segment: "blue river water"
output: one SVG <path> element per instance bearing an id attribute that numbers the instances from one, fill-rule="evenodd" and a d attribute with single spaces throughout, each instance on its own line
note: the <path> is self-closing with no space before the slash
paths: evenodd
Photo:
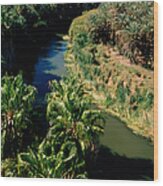
<path id="1" fill-rule="evenodd" d="M 55 80 L 60 80 L 63 75 L 65 75 L 66 71 L 64 64 L 64 53 L 66 49 L 67 44 L 66 42 L 61 40 L 56 40 L 55 38 L 53 39 L 52 39 L 48 46 L 44 47 L 42 47 L 40 54 L 38 57 L 37 63 L 35 65 L 34 75 L 32 84 L 37 88 L 38 92 L 38 98 L 40 101 L 43 100 L 47 92 L 49 92 L 49 88 L 48 84 L 50 80 L 57 79 Z"/>
<path id="2" fill-rule="evenodd" d="M 91 165 L 91 172 L 93 178 L 101 177 L 111 179 L 147 179 L 151 180 L 153 176 L 153 157 L 154 159 L 153 147 L 147 140 L 133 134 L 120 120 L 110 116 L 106 116 L 106 122 L 104 135 L 101 136 L 100 140 L 100 144 L 104 147 L 100 151 L 100 155 L 96 165 Z M 59 80 L 66 74 L 66 69 L 64 63 L 64 53 L 67 47 L 67 43 L 64 41 L 55 37 L 48 42 L 44 45 L 40 46 L 39 51 L 34 48 L 30 47 L 29 50 L 26 47 L 22 48 L 22 52 L 19 52 L 18 58 L 14 64 L 17 71 L 21 70 L 22 71 L 26 81 L 31 84 L 37 87 L 38 93 L 36 102 L 40 104 L 44 104 L 46 95 L 50 91 L 48 85 L 50 80 L 54 79 Z M 114 177 L 117 175 L 118 177 Z M 118 176 L 121 175 L 122 177 Z"/>

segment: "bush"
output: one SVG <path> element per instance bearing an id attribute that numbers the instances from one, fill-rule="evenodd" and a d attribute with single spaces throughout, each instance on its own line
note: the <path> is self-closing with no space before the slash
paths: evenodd
<path id="1" fill-rule="evenodd" d="M 121 2 L 123 3 L 117 2 L 119 3 L 101 3 L 98 9 L 91 11 L 87 14 L 76 19 L 72 24 L 70 28 L 70 36 L 74 37 L 77 34 L 85 32 L 89 37 L 93 43 L 97 44 L 101 43 L 106 44 L 110 44 L 118 47 L 120 53 L 128 57 L 132 63 L 139 64 L 146 68 L 153 69 L 154 42 L 154 21 L 153 16 L 154 18 L 153 2 Z M 73 35 L 71 33 L 77 33 Z M 78 23 L 81 22 L 81 25 Z"/>
<path id="2" fill-rule="evenodd" d="M 22 142 L 24 134 L 25 129 L 26 129 L 31 126 L 31 121 L 30 117 L 33 107 L 32 107 L 34 102 L 36 93 L 36 89 L 33 86 L 27 85 L 23 82 L 23 79 L 21 74 L 20 74 L 15 77 L 6 75 L 2 77 L 2 85 L 1 94 L 2 103 L 1 107 L 2 117 L 2 158 L 16 153 L 16 151 L 19 151 L 22 146 Z"/>
<path id="3" fill-rule="evenodd" d="M 87 153 L 94 152 L 95 150 L 95 146 L 98 142 L 99 136 L 103 131 L 103 119 L 101 114 L 99 111 L 90 108 L 91 100 L 84 88 L 84 84 L 82 82 L 78 82 L 76 78 L 71 77 L 66 79 L 59 82 L 54 80 L 50 83 L 51 91 L 48 96 L 47 116 L 50 126 L 49 130 L 46 137 L 43 141 L 39 146 L 38 150 L 36 151 L 30 149 L 28 153 L 21 153 L 18 158 L 19 176 L 38 177 L 65 178 L 87 178 L 86 164 L 85 162 Z"/>

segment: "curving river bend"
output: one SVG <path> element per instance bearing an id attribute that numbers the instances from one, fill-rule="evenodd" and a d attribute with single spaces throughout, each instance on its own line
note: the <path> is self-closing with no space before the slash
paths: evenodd
<path id="1" fill-rule="evenodd" d="M 119 120 L 110 116 L 106 116 L 107 118 L 104 135 L 100 138 L 101 147 L 96 165 L 90 165 L 90 178 L 117 179 L 144 179 L 149 180 L 153 179 L 153 158 L 154 154 L 152 145 L 150 145 L 148 141 L 140 137 L 133 134 L 130 130 L 126 128 L 124 124 Z M 49 90 L 48 85 L 48 81 L 54 79 L 59 80 L 66 72 L 64 65 L 64 53 L 66 49 L 66 42 L 54 37 L 47 42 L 38 47 L 26 46 L 21 46 L 18 50 L 18 54 L 13 67 L 13 72 L 23 71 L 25 78 L 26 82 L 32 84 L 37 87 L 38 91 L 38 98 L 37 100 L 40 104 L 44 99 L 46 94 Z"/>

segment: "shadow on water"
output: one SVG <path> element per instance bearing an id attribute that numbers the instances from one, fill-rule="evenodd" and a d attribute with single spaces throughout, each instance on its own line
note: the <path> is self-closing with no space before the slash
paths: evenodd
<path id="1" fill-rule="evenodd" d="M 105 113 L 105 120 L 104 135 L 101 135 L 100 140 L 100 144 L 105 146 L 109 148 L 121 156 L 125 156 L 128 158 L 148 159 L 153 160 L 154 156 L 154 149 L 152 144 L 146 139 L 140 136 L 133 134 L 133 132 L 129 129 L 127 128 L 125 123 L 123 123 L 120 119 L 110 116 L 109 115 Z"/>
<path id="2" fill-rule="evenodd" d="M 24 130 L 23 134 L 25 134 L 23 137 L 23 146 L 20 148 L 22 152 L 26 150 L 28 146 L 32 144 L 34 148 L 40 144 L 43 139 L 46 135 L 49 125 L 46 119 L 46 112 L 47 104 L 46 95 L 50 90 L 49 85 L 49 81 L 54 80 L 59 81 L 65 73 L 66 71 L 64 64 L 64 53 L 66 49 L 67 43 L 60 38 L 54 37 L 49 39 L 44 43 L 42 38 L 42 43 L 37 46 L 32 46 L 29 44 L 21 44 L 17 46 L 17 52 L 14 60 L 12 64 L 10 69 L 8 69 L 9 74 L 15 75 L 22 71 L 24 79 L 27 84 L 31 84 L 37 88 L 37 94 L 32 113 L 30 113 L 32 122 L 30 128 Z M 5 157 L 9 157 L 14 150 L 9 148 L 11 143 L 8 143 L 5 147 L 6 151 Z M 14 142 L 17 147 L 16 140 L 15 142 Z M 47 40 L 47 38 L 44 39 Z"/>
<path id="3" fill-rule="evenodd" d="M 88 177 L 91 179 L 115 180 L 153 180 L 154 172 L 154 162 L 153 164 L 154 154 L 153 145 L 147 140 L 141 137 L 136 135 L 130 130 L 126 126 L 121 120 L 112 116 L 111 116 L 106 112 L 104 113 L 105 123 L 104 130 L 104 134 L 100 136 L 99 142 L 99 146 L 96 151 L 94 155 L 90 155 L 88 152 L 88 159 L 86 160 L 87 164 Z"/>
<path id="4" fill-rule="evenodd" d="M 37 40 L 38 40 L 36 44 L 26 42 L 25 43 L 24 38 L 20 38 L 19 41 L 15 42 L 15 50 L 14 56 L 10 65 L 6 70 L 9 74 L 16 75 L 21 71 L 23 74 L 24 79 L 27 84 L 33 84 L 34 81 L 37 81 L 36 77 L 37 75 L 42 77 L 43 80 L 45 74 L 46 77 L 48 73 L 44 73 L 44 71 L 45 70 L 53 69 L 54 70 L 56 62 L 57 64 L 61 61 L 63 61 L 62 56 L 64 52 L 66 49 L 66 42 L 64 42 L 58 37 L 54 35 L 54 36 L 43 38 L 40 39 L 38 36 Z M 59 54 L 60 56 L 55 59 L 55 57 Z M 40 69 L 40 73 L 38 75 L 37 73 Z M 53 79 L 56 77 L 50 77 Z M 64 66 L 63 63 L 62 66 Z"/>
<path id="5" fill-rule="evenodd" d="M 87 162 L 87 167 L 90 179 L 131 180 L 153 180 L 153 147 L 147 143 L 147 141 L 131 133 L 125 126 L 122 122 L 112 117 L 107 114 L 104 118 L 107 120 L 105 128 L 105 134 L 101 137 L 100 142 L 101 145 L 95 161 L 91 159 Z M 55 37 L 45 43 L 42 39 L 42 44 L 38 47 L 33 46 L 29 45 L 25 45 L 18 47 L 17 54 L 15 61 L 13 64 L 12 69 L 10 69 L 13 74 L 17 74 L 20 70 L 23 71 L 24 78 L 26 82 L 33 85 L 37 87 L 38 91 L 36 107 L 34 113 L 32 113 L 33 117 L 32 119 L 35 127 L 35 134 L 30 130 L 26 132 L 27 134 L 24 140 L 26 142 L 25 146 L 29 145 L 33 139 L 32 136 L 41 136 L 42 138 L 46 135 L 47 128 L 45 100 L 45 95 L 49 92 L 48 83 L 49 80 L 60 80 L 65 73 L 66 73 L 64 63 L 64 52 L 66 49 L 67 43 Z"/>
<path id="6" fill-rule="evenodd" d="M 153 161 L 151 160 L 135 158 L 128 158 L 124 156 L 121 156 L 116 153 L 112 152 L 110 148 L 103 146 L 101 146 L 98 153 L 95 162 L 89 161 L 88 160 L 87 167 L 90 179 L 100 179 L 119 180 L 153 180 L 153 174 L 154 176 L 153 169 Z"/>
<path id="7" fill-rule="evenodd" d="M 9 74 L 17 75 L 20 71 L 22 72 L 24 79 L 24 80 L 27 84 L 31 84 L 35 86 L 36 87 L 38 92 L 37 97 L 37 103 L 44 104 L 45 102 L 45 96 L 50 90 L 49 91 L 49 86 L 48 84 L 50 80 L 55 80 L 59 81 L 65 73 L 64 58 L 64 53 L 66 49 L 67 43 L 60 38 L 54 35 L 54 36 L 43 38 L 37 37 L 37 41 L 34 46 L 30 43 L 23 43 L 23 38 L 20 38 L 18 42 L 16 44 L 15 53 L 15 57 L 13 60 L 13 62 L 8 70 L 7 70 Z"/>

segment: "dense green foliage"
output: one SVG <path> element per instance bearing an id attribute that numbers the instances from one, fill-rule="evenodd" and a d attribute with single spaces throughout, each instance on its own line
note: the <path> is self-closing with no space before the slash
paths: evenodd
<path id="1" fill-rule="evenodd" d="M 131 62 L 141 64 L 145 67 L 153 69 L 154 34 L 154 17 L 153 2 L 139 2 L 135 3 L 122 3 L 102 4 L 99 8 L 99 12 L 95 19 L 90 18 L 91 22 L 97 26 L 94 27 L 98 30 L 92 32 L 96 34 L 96 39 L 101 39 L 105 41 L 110 40 L 113 44 L 117 46 L 120 52 L 130 58 Z M 104 39 L 103 35 L 98 37 L 97 34 L 104 33 Z M 105 28 L 107 30 L 100 30 Z"/>
<path id="2" fill-rule="evenodd" d="M 49 26 L 50 26 L 52 30 L 52 26 L 57 26 L 59 22 L 60 21 L 64 21 L 65 24 L 70 24 L 70 22 L 74 16 L 79 15 L 80 15 L 83 10 L 88 10 L 93 7 L 95 7 L 99 4 L 46 4 L 42 4 L 44 5 L 39 4 L 35 4 L 31 5 L 32 4 L 28 5 L 3 5 L 2 7 L 1 18 L 2 34 L 6 32 L 13 32 L 19 29 L 22 30 L 30 31 L 29 29 L 41 27 L 41 28 Z M 74 14 L 73 16 L 71 13 L 71 11 L 75 9 Z M 66 20 L 64 20 L 65 18 L 66 16 Z"/>
<path id="3" fill-rule="evenodd" d="M 21 154 L 19 157 L 20 169 L 18 170 L 21 172 L 27 164 L 27 172 L 30 177 L 44 177 L 67 178 L 85 178 L 87 175 L 85 161 L 87 151 L 95 150 L 94 147 L 98 140 L 99 134 L 103 133 L 103 126 L 101 120 L 101 115 L 99 111 L 90 109 L 90 105 L 91 103 L 86 92 L 85 91 L 83 82 L 78 82 L 76 78 L 71 77 L 63 81 L 58 82 L 54 80 L 50 84 L 52 92 L 49 94 L 48 98 L 47 117 L 50 123 L 50 127 L 46 137 L 40 145 L 37 152 L 30 151 L 29 153 Z"/>
<path id="4" fill-rule="evenodd" d="M 27 85 L 23 82 L 22 75 L 14 76 L 6 75 L 2 77 L 2 155 L 3 159 L 2 166 L 2 172 L 3 176 L 40 177 L 77 178 L 83 178 L 87 177 L 85 160 L 87 152 L 93 152 L 98 142 L 99 135 L 103 132 L 103 127 L 100 112 L 90 108 L 91 104 L 91 100 L 87 93 L 85 93 L 84 84 L 73 78 L 58 82 L 53 81 L 51 84 L 52 93 L 48 95 L 47 119 L 50 124 L 47 135 L 42 141 L 40 145 L 34 141 L 27 150 L 27 145 L 24 145 L 25 135 L 28 134 L 29 127 L 32 128 L 32 120 L 34 116 L 37 117 L 33 108 L 33 104 L 35 99 L 36 91 L 34 87 Z M 14 62 L 15 44 L 20 35 L 25 39 L 24 42 L 28 40 L 33 44 L 37 41 L 37 37 L 34 37 L 37 32 L 43 36 L 46 31 L 50 34 L 63 28 L 58 26 L 62 21 L 64 25 L 64 29 L 67 29 L 71 21 L 75 16 L 80 15 L 83 10 L 88 10 L 93 7 L 95 7 L 99 4 L 69 4 L 63 5 L 61 4 L 48 5 L 10 5 L 2 6 L 1 26 L 2 28 L 2 47 L 3 75 L 8 67 L 8 62 Z M 70 12 L 75 9 L 74 15 Z"/>
<path id="5" fill-rule="evenodd" d="M 121 2 L 123 3 L 117 2 L 119 3 L 101 3 L 98 9 L 91 11 L 85 20 L 80 19 L 72 24 L 73 28 L 71 27 L 69 32 L 70 36 L 74 37 L 81 32 L 85 31 L 89 36 L 92 40 L 92 42 L 96 44 L 100 43 L 109 44 L 117 47 L 120 53 L 128 57 L 132 63 L 140 64 L 146 68 L 153 69 L 154 33 L 154 17 L 153 2 L 132 2 L 134 3 L 126 2 Z M 83 25 L 78 26 L 78 22 Z"/>
<path id="6" fill-rule="evenodd" d="M 73 72 L 76 68 L 80 73 L 80 77 L 89 81 L 93 89 L 92 94 L 100 97 L 98 101 L 100 105 L 104 106 L 114 114 L 124 120 L 133 131 L 153 140 L 153 103 L 154 99 L 153 86 L 153 73 L 151 69 L 153 69 L 153 30 L 154 26 L 153 19 L 153 2 L 129 3 L 104 3 L 100 4 L 99 8 L 90 11 L 77 18 L 73 21 L 69 30 L 69 36 L 70 36 L 68 52 L 65 56 L 68 66 Z M 132 65 L 133 62 L 139 65 Z"/>
<path id="7" fill-rule="evenodd" d="M 11 32 L 15 30 L 13 29 L 18 29 L 20 28 L 22 30 L 26 28 L 27 26 L 30 27 L 34 27 L 43 25 L 47 24 L 45 20 L 42 20 L 42 14 L 45 12 L 42 10 L 46 10 L 44 8 L 46 8 L 48 12 L 51 9 L 55 8 L 55 5 L 45 5 L 45 7 L 44 6 L 34 5 L 9 5 L 11 6 L 4 5 L 6 6 L 2 6 L 2 19 L 1 21 L 2 31 L 6 32 L 9 31 Z"/>
<path id="8" fill-rule="evenodd" d="M 36 92 L 35 88 L 29 85 L 27 85 L 23 82 L 22 75 L 19 75 L 15 77 L 11 76 L 5 75 L 2 79 L 1 99 L 2 99 L 1 111 L 2 115 L 2 138 L 1 136 L 2 144 L 2 158 L 3 158 L 19 151 L 23 144 L 22 143 L 23 136 L 25 135 L 24 132 L 26 129 L 31 127 L 31 120 L 30 115 L 32 110 L 32 106 L 35 99 Z"/>
<path id="9" fill-rule="evenodd" d="M 98 140 L 99 134 L 103 132 L 103 124 L 98 120 L 102 119 L 100 111 L 91 108 L 92 106 L 91 101 L 91 97 L 88 91 L 86 91 L 85 85 L 81 80 L 77 80 L 77 77 L 71 77 L 71 76 L 63 82 L 57 83 L 56 81 L 52 81 L 52 85 L 51 86 L 53 91 L 56 91 L 50 95 L 48 99 L 47 117 L 49 118 L 49 122 L 53 125 L 56 123 L 60 123 L 61 122 L 66 128 L 64 129 L 71 133 L 69 134 L 80 141 L 78 142 L 80 143 L 83 150 L 95 144 Z"/>
<path id="10" fill-rule="evenodd" d="M 84 3 L 77 3 L 73 4 L 43 4 L 9 5 L 1 5 L 1 31 L 2 39 L 1 37 L 2 43 L 1 53 L 2 58 L 5 63 L 2 64 L 2 75 L 11 67 L 14 60 L 16 60 L 16 55 L 19 50 L 18 46 L 22 44 L 26 45 L 27 44 L 33 46 L 39 46 L 39 44 L 43 42 L 43 38 L 47 38 L 47 43 L 49 38 L 54 37 L 55 33 L 62 33 L 60 34 L 66 33 L 73 18 L 82 14 L 82 12 L 98 6 L 98 2 L 97 4 L 88 3 L 90 4 Z"/>
<path id="11" fill-rule="evenodd" d="M 50 85 L 52 92 L 48 96 L 47 116 L 50 126 L 47 134 L 38 148 L 31 148 L 25 153 L 20 153 L 17 160 L 15 164 L 16 170 L 11 176 L 32 177 L 69 178 L 87 178 L 86 163 L 86 156 L 91 153 L 94 153 L 95 149 L 98 145 L 99 135 L 103 133 L 103 120 L 101 112 L 95 109 L 91 108 L 91 98 L 89 94 L 85 90 L 85 84 L 73 77 L 69 77 L 71 78 L 67 78 L 63 81 L 58 82 L 54 80 L 50 83 Z M 9 174 L 10 169 L 7 164 L 5 160 L 4 166 L 6 171 L 5 174 Z"/>
<path id="12" fill-rule="evenodd" d="M 134 132 L 153 140 L 153 107 L 154 97 L 152 80 L 153 58 L 153 2 L 142 2 L 140 3 L 102 3 L 97 9 L 86 12 L 81 16 L 73 21 L 69 31 L 69 41 L 67 54 L 65 56 L 69 72 L 66 77 L 59 81 L 53 80 L 48 83 L 51 91 L 47 96 L 46 120 L 48 124 L 47 131 L 45 137 L 41 136 L 39 140 L 33 141 L 29 145 L 24 145 L 25 136 L 32 127 L 32 124 L 38 125 L 32 122 L 32 117 L 39 117 L 39 111 L 34 109 L 34 103 L 37 90 L 34 86 L 26 85 L 23 81 L 22 75 L 12 76 L 4 75 L 2 78 L 2 120 L 2 176 L 9 176 L 51 178 L 88 178 L 87 160 L 91 160 L 92 164 L 99 147 L 99 137 L 104 131 L 104 120 L 101 109 L 123 119 Z M 61 21 L 68 27 L 73 17 L 80 15 L 83 10 L 87 10 L 98 5 L 86 4 L 80 4 L 52 5 L 26 5 L 2 6 L 2 16 L 1 20 L 2 30 L 2 40 L 13 61 L 12 51 L 8 49 L 13 49 L 13 38 L 21 33 L 25 36 L 32 42 L 33 38 L 30 36 L 43 30 L 52 32 L 62 28 L 58 26 Z M 120 59 L 111 59 L 112 48 L 122 54 Z M 6 53 L 2 51 L 3 65 L 6 69 Z M 130 62 L 125 64 L 121 60 L 126 55 Z M 139 64 L 133 67 L 131 63 Z M 75 9 L 74 15 L 70 12 Z"/>

